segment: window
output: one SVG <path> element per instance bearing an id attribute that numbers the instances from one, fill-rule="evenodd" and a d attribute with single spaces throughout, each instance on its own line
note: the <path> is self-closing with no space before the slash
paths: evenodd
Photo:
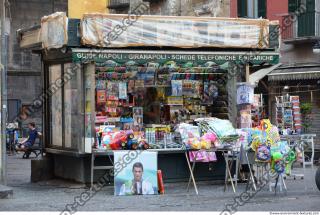
<path id="1" fill-rule="evenodd" d="M 81 111 L 81 72 L 78 68 L 76 71 L 74 64 L 70 63 L 64 64 L 64 76 L 65 80 L 64 89 L 64 105 L 63 103 L 64 111 L 64 148 L 76 148 L 81 143 L 82 139 L 81 135 L 83 128 L 83 119 L 81 116 L 82 109 Z"/>
<path id="2" fill-rule="evenodd" d="M 288 9 L 290 13 L 293 12 L 295 12 L 297 10 L 299 3 L 300 0 L 289 0 L 288 3 Z"/>
<path id="3" fill-rule="evenodd" d="M 288 9 L 290 13 L 292 13 L 298 10 L 298 7 L 299 9 L 302 5 L 306 5 L 305 6 L 307 10 L 307 12 L 314 12 L 315 10 L 315 0 L 289 0 L 288 3 Z"/>
<path id="4" fill-rule="evenodd" d="M 267 6 L 266 8 L 266 0 L 258 0 L 258 17 L 261 17 L 266 18 L 267 11 L 266 10 Z"/>
<path id="5" fill-rule="evenodd" d="M 84 78 L 85 110 L 85 152 L 90 152 L 91 148 L 94 143 L 95 133 L 95 123 L 94 125 L 95 119 L 95 65 L 93 64 L 86 64 L 84 67 Z"/>
<path id="6" fill-rule="evenodd" d="M 266 4 L 266 0 L 238 0 L 238 17 L 249 18 L 258 18 L 263 17 L 261 18 L 266 18 L 266 8 L 267 10 Z"/>
<path id="7" fill-rule="evenodd" d="M 248 5 L 247 7 L 248 0 L 238 0 L 238 17 L 248 17 L 247 9 Z"/>
<path id="8" fill-rule="evenodd" d="M 50 118 L 48 126 L 50 128 L 50 132 L 51 145 L 81 151 L 83 146 L 83 136 L 80 134 L 83 133 L 84 125 L 82 97 L 83 93 L 82 86 L 83 88 L 81 71 L 80 66 L 74 66 L 77 64 L 67 63 L 63 64 L 55 64 L 49 66 L 49 88 L 50 93 L 49 106 L 49 116 Z"/>
<path id="9" fill-rule="evenodd" d="M 52 145 L 57 146 L 62 146 L 62 93 L 62 87 L 57 85 L 57 79 L 58 81 L 61 77 L 61 64 L 57 64 L 55 65 L 51 65 L 49 68 L 49 84 L 51 88 L 52 94 L 50 101 L 51 119 L 50 129 L 51 139 Z"/>

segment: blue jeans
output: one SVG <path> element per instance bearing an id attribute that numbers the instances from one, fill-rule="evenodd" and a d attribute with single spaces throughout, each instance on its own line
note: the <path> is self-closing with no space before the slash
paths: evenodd
<path id="1" fill-rule="evenodd" d="M 33 147 L 31 146 L 34 145 L 30 142 L 26 142 L 25 144 L 24 142 L 24 146 L 27 148 Z"/>

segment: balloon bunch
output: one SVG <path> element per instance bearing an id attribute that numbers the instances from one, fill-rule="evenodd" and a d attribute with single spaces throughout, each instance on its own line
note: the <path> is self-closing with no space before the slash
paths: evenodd
<path id="1" fill-rule="evenodd" d="M 289 147 L 287 141 L 280 141 L 280 137 L 279 132 L 277 127 L 271 124 L 270 120 L 266 119 L 260 121 L 260 126 L 250 129 L 249 133 L 248 140 L 252 149 L 257 153 L 255 157 L 257 162 L 271 162 L 271 169 L 277 173 L 280 174 L 285 172 L 287 175 L 291 175 L 291 168 L 294 161 L 296 161 L 296 154 L 294 150 Z"/>

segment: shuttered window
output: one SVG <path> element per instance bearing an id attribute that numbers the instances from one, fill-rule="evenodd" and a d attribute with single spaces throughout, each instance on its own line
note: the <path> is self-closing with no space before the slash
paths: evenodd
<path id="1" fill-rule="evenodd" d="M 258 18 L 263 17 L 261 18 L 266 18 L 267 11 L 266 0 L 239 0 L 237 1 L 238 5 L 238 17 L 246 18 L 246 17 L 253 18 Z M 250 7 L 252 11 L 248 11 L 249 9 Z M 253 14 L 253 17 L 252 17 L 252 15 L 249 14 Z M 250 4 L 252 5 L 249 5 Z"/>
<path id="2" fill-rule="evenodd" d="M 258 0 L 258 17 L 261 17 L 266 18 L 266 7 L 267 9 L 266 4 L 266 0 Z"/>
<path id="3" fill-rule="evenodd" d="M 248 16 L 247 9 L 248 8 L 247 4 L 247 0 L 238 0 L 238 17 L 246 17 Z"/>
<path id="4" fill-rule="evenodd" d="M 290 12 L 295 12 L 297 9 L 299 4 L 299 0 L 288 0 L 288 5 L 289 3 L 288 8 L 289 12 L 292 13 Z"/>

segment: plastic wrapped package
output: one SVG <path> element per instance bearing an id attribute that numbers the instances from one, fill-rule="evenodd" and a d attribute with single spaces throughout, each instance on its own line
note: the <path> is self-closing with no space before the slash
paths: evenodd
<path id="1" fill-rule="evenodd" d="M 180 125 L 179 123 L 178 130 L 176 130 L 180 133 L 182 141 L 184 144 L 188 144 L 188 142 L 189 140 L 194 138 L 195 139 L 200 140 L 200 132 L 198 126 L 194 126 L 186 123 L 181 123 Z"/>
<path id="2" fill-rule="evenodd" d="M 42 17 L 41 22 L 41 35 L 42 45 L 44 49 L 61 48 L 66 45 L 67 45 L 68 39 L 68 19 L 65 12 L 57 12 L 53 14 L 50 14 L 52 15 Z"/>
<path id="3" fill-rule="evenodd" d="M 204 150 L 201 150 L 198 152 L 193 151 L 189 152 L 189 157 L 191 162 L 205 162 L 205 163 L 209 162 L 213 162 L 217 161 L 216 153 L 214 152 L 208 152 Z"/>
<path id="4" fill-rule="evenodd" d="M 232 124 L 229 120 L 225 120 L 212 117 L 213 118 L 199 118 L 195 120 L 198 124 L 204 134 L 205 133 L 212 132 L 216 134 L 216 135 L 220 140 L 229 137 L 235 137 L 236 140 L 238 140 L 238 135 L 235 128 L 234 128 Z"/>
<path id="5" fill-rule="evenodd" d="M 128 20 L 128 15 L 114 14 L 85 14 L 81 24 L 82 40 L 82 44 L 100 47 L 117 47 L 140 46 L 166 46 L 187 48 L 196 47 L 225 47 L 248 48 L 269 48 L 269 26 L 271 22 L 264 19 L 244 19 L 224 18 L 202 17 L 185 17 L 163 16 L 136 16 Z"/>

